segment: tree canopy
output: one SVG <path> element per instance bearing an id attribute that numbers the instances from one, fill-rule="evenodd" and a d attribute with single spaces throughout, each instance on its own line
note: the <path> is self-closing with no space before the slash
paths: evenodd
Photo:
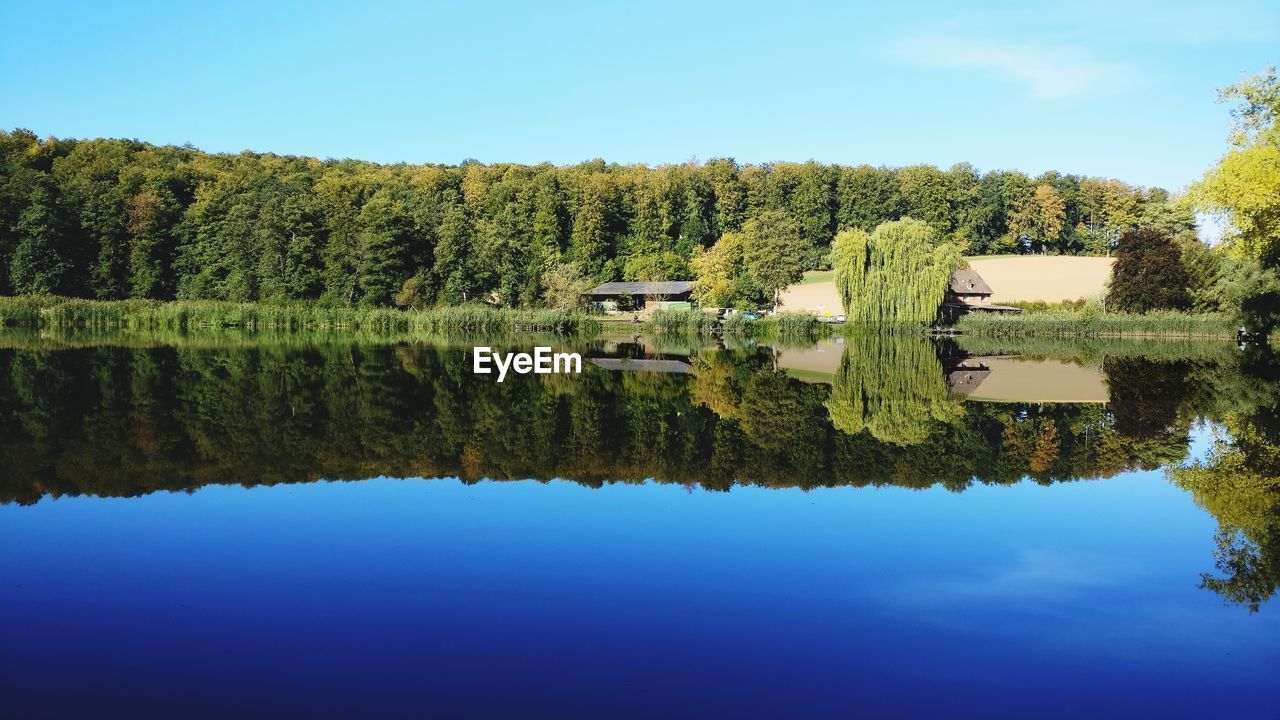
<path id="1" fill-rule="evenodd" d="M 1266 272 L 1280 269 L 1280 81 L 1274 67 L 1222 90 L 1219 101 L 1237 103 L 1233 109 L 1234 127 L 1229 137 L 1230 147 L 1226 154 L 1191 190 L 1189 197 L 1203 210 L 1225 214 L 1232 226 L 1227 241 L 1235 255 L 1257 261 Z M 1241 304 L 1247 319 L 1257 330 L 1266 333 L 1280 321 L 1280 292 L 1273 277 L 1254 284 L 1253 290 Z"/>
<path id="2" fill-rule="evenodd" d="M 48 292 L 93 298 L 218 299 L 270 302 L 316 301 L 342 305 L 435 304 L 482 300 L 509 306 L 543 306 L 565 263 L 574 263 L 588 280 L 692 279 L 694 254 L 737 232 L 751 268 L 731 294 L 735 303 L 765 302 L 770 291 L 758 280 L 794 277 L 794 267 L 825 268 L 837 231 L 863 230 L 909 216 L 927 224 L 940 237 L 974 254 L 1037 250 L 1061 253 L 1106 253 L 1106 237 L 1174 211 L 1166 193 L 1113 180 L 1049 172 L 1037 177 L 1006 171 L 979 172 L 970 166 L 896 168 L 800 163 L 740 164 L 729 158 L 654 167 L 590 161 L 571 166 L 464 163 L 457 165 L 391 165 L 257 153 L 221 154 L 121 139 L 63 140 L 19 130 L 0 133 L 0 294 Z"/>

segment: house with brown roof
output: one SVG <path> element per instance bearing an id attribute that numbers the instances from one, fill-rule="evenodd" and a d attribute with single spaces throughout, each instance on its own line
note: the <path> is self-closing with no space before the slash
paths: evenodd
<path id="1" fill-rule="evenodd" d="M 982 312 L 1015 313 L 1022 312 L 1021 308 L 994 304 L 990 301 L 994 291 L 977 272 L 967 267 L 957 269 L 953 273 L 940 310 L 943 321 L 951 324 L 961 316 L 970 312 Z"/>

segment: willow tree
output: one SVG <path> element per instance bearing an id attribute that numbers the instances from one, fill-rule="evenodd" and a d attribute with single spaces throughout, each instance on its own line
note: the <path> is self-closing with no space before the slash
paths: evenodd
<path id="1" fill-rule="evenodd" d="M 963 413 L 961 406 L 952 396 L 933 344 L 923 337 L 875 333 L 856 333 L 847 339 L 839 370 L 835 378 L 831 394 L 826 404 L 833 427 L 852 436 L 865 430 L 880 441 L 905 446 L 923 443 L 937 424 L 956 421 Z"/>
<path id="2" fill-rule="evenodd" d="M 845 230 L 837 235 L 833 244 L 832 257 L 838 289 L 849 320 L 869 325 L 923 325 L 935 320 L 953 272 L 960 264 L 960 250 L 952 243 L 938 242 L 937 232 L 929 224 L 909 218 L 880 224 L 871 234 L 858 230 Z"/>

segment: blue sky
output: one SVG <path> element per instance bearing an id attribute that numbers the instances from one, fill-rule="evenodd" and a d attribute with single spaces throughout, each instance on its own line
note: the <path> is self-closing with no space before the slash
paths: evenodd
<path id="1" fill-rule="evenodd" d="M 981 169 L 1061 170 L 1177 189 L 1194 180 L 1225 151 L 1228 109 L 1215 103 L 1217 89 L 1280 59 L 1280 7 L 1262 2 L 1102 2 L 961 4 L 952 2 L 802 3 L 353 3 L 17 3 L 7 0 L 5 41 L 0 44 L 0 126 L 65 137 L 133 137 L 157 143 L 187 143 L 212 151 L 254 150 L 395 162 L 501 161 L 570 163 L 592 158 L 653 164 L 729 156 L 744 162 L 786 160 L 899 165 L 971 163 Z"/>

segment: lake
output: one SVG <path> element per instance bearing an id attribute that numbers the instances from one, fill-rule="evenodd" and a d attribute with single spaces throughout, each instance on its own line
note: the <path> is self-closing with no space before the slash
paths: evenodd
<path id="1" fill-rule="evenodd" d="M 982 717 L 1266 717 L 1280 699 L 1280 411 L 1280 363 L 1271 352 L 1212 343 L 914 338 L 871 335 L 788 344 L 640 337 L 552 344 L 584 355 L 582 375 L 473 376 L 467 339 L 390 342 L 212 333 L 184 338 L 0 335 L 0 684 L 8 717 Z M 517 338 L 485 342 L 528 351 L 536 342 Z"/>

